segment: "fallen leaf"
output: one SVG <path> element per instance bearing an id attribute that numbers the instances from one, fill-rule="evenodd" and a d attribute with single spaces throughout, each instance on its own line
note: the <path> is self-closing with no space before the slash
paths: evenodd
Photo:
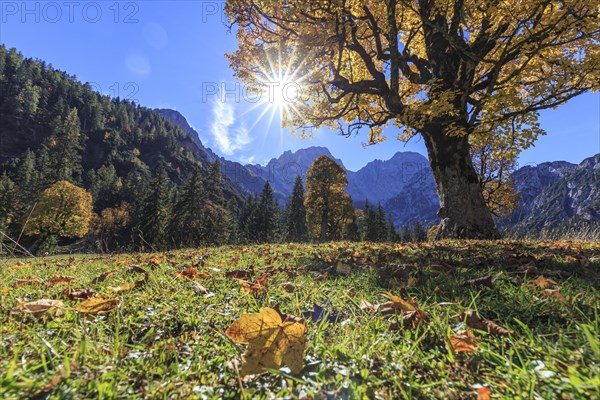
<path id="1" fill-rule="evenodd" d="M 466 286 L 470 286 L 474 287 L 481 286 L 486 286 L 490 288 L 493 288 L 493 276 L 489 275 L 491 276 L 487 276 L 479 278 L 464 281 L 461 286 L 465 287 Z"/>
<path id="2" fill-rule="evenodd" d="M 98 284 L 103 282 L 115 273 L 115 271 L 106 271 L 93 279 L 91 282 L 93 284 Z"/>
<path id="3" fill-rule="evenodd" d="M 229 278 L 236 279 L 247 279 L 253 276 L 254 272 L 254 270 L 246 270 L 238 269 L 236 270 L 230 271 L 225 273 L 225 276 Z"/>
<path id="4" fill-rule="evenodd" d="M 212 277 L 212 275 L 207 272 L 203 271 L 199 273 L 197 269 L 195 267 L 191 266 L 186 269 L 186 270 L 174 273 L 176 274 L 174 275 L 180 278 L 191 279 L 204 279 Z"/>
<path id="5" fill-rule="evenodd" d="M 477 343 L 478 341 L 471 330 L 461 330 L 455 334 L 450 337 L 450 342 L 452 347 L 454 351 L 459 352 L 465 352 L 469 353 L 474 351 L 478 348 Z"/>
<path id="6" fill-rule="evenodd" d="M 277 369 L 286 364 L 293 373 L 297 374 L 303 369 L 304 352 L 307 344 L 306 336 L 307 328 L 305 324 L 297 322 L 284 322 L 276 310 L 269 308 L 262 308 L 258 314 L 242 314 L 226 331 L 226 335 L 235 342 L 247 343 L 248 347 L 243 356 L 243 364 L 239 374 L 243 376 L 261 373 L 265 368 Z"/>
<path id="7" fill-rule="evenodd" d="M 557 286 L 556 282 L 550 279 L 545 278 L 542 274 L 536 278 L 536 279 L 532 281 L 532 285 L 533 284 L 541 289 L 545 289 L 552 288 Z"/>
<path id="8" fill-rule="evenodd" d="M 511 336 L 512 332 L 505 328 L 497 324 L 490 320 L 483 319 L 473 310 L 469 310 L 464 312 L 459 315 L 459 319 L 465 321 L 468 327 L 488 332 L 488 333 L 499 336 Z"/>
<path id="9" fill-rule="evenodd" d="M 69 276 L 61 276 L 55 275 L 48 279 L 45 283 L 49 285 L 62 285 L 69 284 L 75 281 L 77 279 L 76 278 Z"/>
<path id="10" fill-rule="evenodd" d="M 16 264 L 11 266 L 8 266 L 9 269 L 14 270 L 19 270 L 24 268 L 25 267 L 29 266 L 29 264 L 27 263 L 22 263 L 20 262 Z"/>
<path id="11" fill-rule="evenodd" d="M 94 289 L 78 289 L 68 288 L 63 291 L 63 295 L 72 300 L 84 300 L 88 299 L 92 297 L 94 293 Z"/>
<path id="12" fill-rule="evenodd" d="M 109 286 L 108 289 L 114 292 L 117 292 L 128 291 L 138 286 L 134 283 L 124 283 L 118 286 Z"/>
<path id="13" fill-rule="evenodd" d="M 571 305 L 567 299 L 562 295 L 559 289 L 545 289 L 543 292 L 544 295 L 555 299 L 568 308 L 572 307 L 571 306 Z"/>
<path id="14" fill-rule="evenodd" d="M 29 276 L 16 280 L 15 287 L 20 287 L 26 285 L 33 285 L 33 286 L 42 284 L 42 280 L 36 277 Z"/>
<path id="15" fill-rule="evenodd" d="M 379 305 L 377 308 L 384 315 L 397 313 L 401 313 L 409 311 L 416 311 L 418 308 L 416 301 L 413 299 L 405 300 L 388 292 L 383 292 L 391 301 Z"/>
<path id="16" fill-rule="evenodd" d="M 260 294 L 265 292 L 268 286 L 268 279 L 271 274 L 270 272 L 266 272 L 257 279 L 256 282 L 249 282 L 241 279 L 238 281 L 242 284 L 242 288 L 245 293 Z"/>
<path id="17" fill-rule="evenodd" d="M 401 324 L 399 323 L 392 323 L 390 326 L 390 330 L 395 331 L 401 328 L 411 330 L 418 326 L 421 321 L 429 318 L 426 313 L 419 309 L 414 311 L 408 311 L 403 313 L 402 318 Z"/>
<path id="18" fill-rule="evenodd" d="M 101 314 L 112 310 L 118 306 L 119 302 L 119 298 L 109 298 L 105 296 L 99 296 L 83 301 L 80 305 L 75 308 L 75 310 L 83 313 L 94 314 Z"/>
<path id="19" fill-rule="evenodd" d="M 288 282 L 285 283 L 281 285 L 286 292 L 290 293 L 294 293 L 294 292 L 296 288 L 292 283 Z"/>
<path id="20" fill-rule="evenodd" d="M 193 282 L 193 286 L 192 287 L 195 293 L 198 294 L 203 294 L 205 298 L 209 298 L 215 296 L 215 293 L 211 292 L 206 288 L 199 283 L 197 282 Z"/>
<path id="21" fill-rule="evenodd" d="M 482 387 L 478 389 L 477 394 L 477 400 L 491 400 L 491 391 L 489 388 L 485 387 Z"/>
<path id="22" fill-rule="evenodd" d="M 336 265 L 335 270 L 336 274 L 343 275 L 349 275 L 351 272 L 351 266 L 348 264 L 341 262 L 343 261 L 338 261 Z"/>
<path id="23" fill-rule="evenodd" d="M 27 303 L 20 301 L 18 307 L 18 309 L 22 312 L 34 315 L 34 316 L 38 317 L 50 311 L 54 315 L 60 315 L 64 306 L 63 302 L 59 300 L 42 299 L 37 301 Z"/>

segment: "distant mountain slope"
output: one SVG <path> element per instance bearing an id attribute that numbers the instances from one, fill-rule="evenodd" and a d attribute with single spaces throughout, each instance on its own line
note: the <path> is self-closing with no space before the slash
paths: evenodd
<path id="1" fill-rule="evenodd" d="M 244 195 L 256 194 L 260 193 L 266 181 L 261 175 L 260 169 L 253 166 L 246 166 L 234 161 L 228 160 L 215 154 L 212 149 L 204 146 L 197 131 L 190 126 L 187 120 L 182 114 L 175 110 L 169 109 L 156 109 L 157 112 L 166 119 L 183 129 L 196 144 L 206 155 L 206 161 L 212 163 L 218 159 L 220 162 L 223 175 L 228 178 L 235 190 Z M 279 194 L 279 198 L 283 198 L 283 194 Z"/>
<path id="2" fill-rule="evenodd" d="M 583 221 L 588 222 L 600 221 L 600 154 L 593 157 L 588 158 L 578 165 L 563 162 L 555 163 L 544 163 L 534 168 L 526 167 L 519 170 L 514 174 L 518 192 L 522 195 L 521 208 L 515 211 L 511 217 L 512 228 L 518 232 L 538 232 L 545 229 L 554 229 L 566 224 L 572 224 Z"/>
<path id="3" fill-rule="evenodd" d="M 380 202 L 385 203 L 386 201 L 403 192 L 407 185 L 412 184 L 416 177 L 422 177 L 423 170 L 429 170 L 429 164 L 427 159 L 419 153 L 411 152 L 397 152 L 391 159 L 383 161 L 381 160 L 374 160 L 356 172 L 348 171 L 348 178 L 349 183 L 346 191 L 350 194 L 355 203 L 363 203 L 367 198 L 372 205 Z"/>

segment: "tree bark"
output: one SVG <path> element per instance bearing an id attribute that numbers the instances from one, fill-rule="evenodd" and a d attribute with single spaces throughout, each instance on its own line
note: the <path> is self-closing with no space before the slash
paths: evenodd
<path id="1" fill-rule="evenodd" d="M 499 233 L 495 226 L 491 213 L 484 200 L 478 178 L 474 168 L 469 150 L 468 136 L 453 136 L 445 132 L 445 127 L 440 124 L 430 124 L 421 131 L 427 147 L 429 159 L 436 185 L 437 192 L 440 200 L 440 209 L 437 214 L 441 221 L 436 239 L 452 238 L 465 239 L 495 239 L 500 237 Z"/>

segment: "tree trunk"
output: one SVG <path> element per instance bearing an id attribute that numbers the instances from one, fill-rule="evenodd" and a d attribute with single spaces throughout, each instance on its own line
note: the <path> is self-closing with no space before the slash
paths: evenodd
<path id="1" fill-rule="evenodd" d="M 429 158 L 440 202 L 440 208 L 438 215 L 441 221 L 436 239 L 450 238 L 471 239 L 494 239 L 499 238 L 499 233 L 496 228 L 490 211 L 485 202 L 482 194 L 479 179 L 474 169 L 469 149 L 468 136 L 452 136 L 444 132 L 444 127 L 440 124 L 430 124 L 422 132 L 428 151 Z"/>

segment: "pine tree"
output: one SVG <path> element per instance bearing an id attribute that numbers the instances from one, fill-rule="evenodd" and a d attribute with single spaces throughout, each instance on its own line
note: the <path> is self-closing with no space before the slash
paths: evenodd
<path id="1" fill-rule="evenodd" d="M 408 243 L 413 241 L 413 238 L 410 229 L 407 225 L 404 225 L 402 229 L 402 234 L 401 232 L 400 240 L 405 243 Z"/>
<path id="2" fill-rule="evenodd" d="M 414 226 L 413 229 L 413 235 L 414 241 L 419 242 L 421 242 L 426 241 L 427 237 L 427 233 L 420 222 L 421 221 L 417 221 Z"/>
<path id="3" fill-rule="evenodd" d="M 80 122 L 76 108 L 71 108 L 63 121 L 58 116 L 54 122 L 54 133 L 50 138 L 48 145 L 50 152 L 50 160 L 53 170 L 54 176 L 54 180 L 63 180 L 78 183 L 81 179 L 82 168 L 81 163 L 81 152 L 82 148 L 80 130 Z"/>
<path id="4" fill-rule="evenodd" d="M 204 226 L 203 221 L 205 202 L 205 192 L 200 174 L 199 169 L 195 169 L 190 176 L 182 188 L 178 199 L 175 204 L 170 220 L 169 227 L 170 238 L 175 246 L 195 247 L 201 245 L 203 239 L 206 234 L 206 230 Z"/>
<path id="5" fill-rule="evenodd" d="M 289 242 L 302 242 L 308 240 L 308 227 L 306 221 L 306 209 L 304 203 L 304 189 L 301 176 L 297 176 L 294 185 L 292 193 L 286 208 L 284 229 L 286 234 L 286 240 Z"/>
<path id="6" fill-rule="evenodd" d="M 372 223 L 372 213 L 370 205 L 368 199 L 366 199 L 363 211 L 363 216 L 361 225 L 360 230 L 360 234 L 363 241 L 370 241 L 371 234 L 372 228 L 371 229 Z"/>
<path id="7" fill-rule="evenodd" d="M 386 241 L 389 242 L 393 243 L 399 241 L 400 238 L 396 229 L 393 222 L 392 215 L 388 214 L 387 220 L 386 237 Z"/>
<path id="8" fill-rule="evenodd" d="M 256 238 L 255 233 L 258 229 L 258 213 L 259 203 L 257 199 L 254 195 L 251 195 L 246 198 L 240 211 L 238 222 L 241 243 L 252 243 L 256 242 Z"/>
<path id="9" fill-rule="evenodd" d="M 373 224 L 373 241 L 382 242 L 387 240 L 386 217 L 383 208 L 379 202 L 378 207 L 374 213 Z"/>
<path id="10" fill-rule="evenodd" d="M 16 219 L 18 210 L 18 195 L 17 190 L 13 182 L 4 171 L 0 179 L 0 232 L 4 233 L 0 235 L 0 249 L 2 248 L 2 244 L 5 238 L 4 234 L 8 235 L 11 233 L 9 229 Z"/>
<path id="11" fill-rule="evenodd" d="M 164 243 L 164 237 L 166 225 L 170 214 L 170 210 L 168 202 L 168 176 L 164 168 L 160 167 L 155 178 L 151 182 L 144 195 L 139 206 L 137 217 L 137 226 L 134 232 L 134 241 L 143 249 L 148 245 L 155 249 L 161 248 Z"/>
<path id="12" fill-rule="evenodd" d="M 275 232 L 277 224 L 277 218 L 278 208 L 274 198 L 272 189 L 269 182 L 267 181 L 264 186 L 260 196 L 258 212 L 258 222 L 257 231 L 255 232 L 258 242 L 272 242 L 275 237 Z"/>
<path id="13" fill-rule="evenodd" d="M 220 161 L 217 159 L 211 166 L 209 174 L 207 178 L 206 183 L 207 200 L 218 206 L 224 206 L 225 202 L 224 200 L 223 187 L 221 168 Z"/>

